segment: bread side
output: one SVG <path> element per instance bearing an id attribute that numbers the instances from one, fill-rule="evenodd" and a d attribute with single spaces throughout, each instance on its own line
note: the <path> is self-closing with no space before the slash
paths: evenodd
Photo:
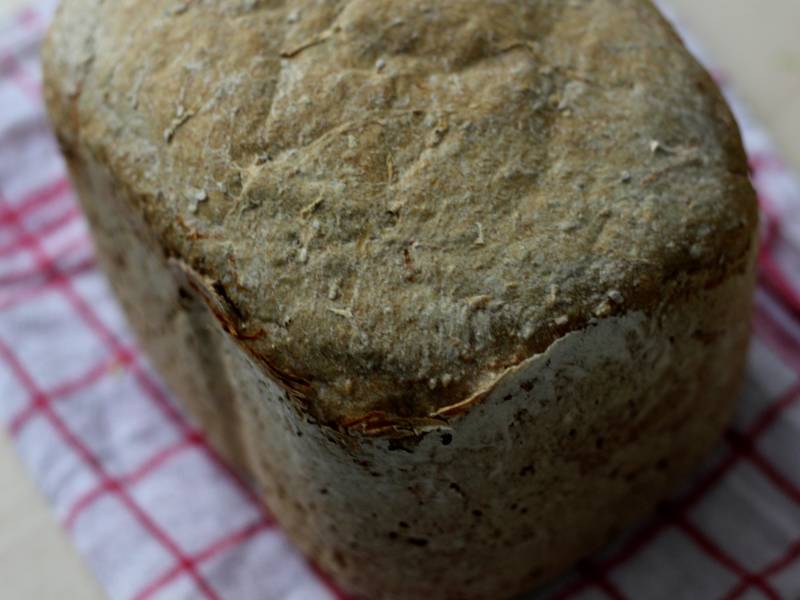
<path id="1" fill-rule="evenodd" d="M 651 312 L 665 297 L 680 301 L 698 287 L 714 285 L 743 269 L 755 230 L 755 204 L 734 122 L 707 75 L 689 56 L 649 2 L 643 0 L 568 2 L 405 1 L 192 3 L 177 11 L 153 0 L 105 3 L 94 0 L 65 0 L 45 51 L 48 103 L 66 151 L 87 153 L 108 169 L 163 250 L 205 281 L 204 299 L 241 346 L 319 420 L 345 429 L 408 434 L 492 385 L 506 371 L 595 319 L 633 311 Z"/>

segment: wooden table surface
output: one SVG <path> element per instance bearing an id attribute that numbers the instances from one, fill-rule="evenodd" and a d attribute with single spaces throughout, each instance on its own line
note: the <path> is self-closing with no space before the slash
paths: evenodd
<path id="1" fill-rule="evenodd" d="M 786 160 L 800 168 L 800 4 L 797 0 L 663 0 L 673 7 L 704 44 L 755 114 L 770 129 Z M 42 498 L 27 478 L 4 433 L 0 433 L 0 579 L 3 598 L 26 600 L 99 599 L 102 594 L 49 512 Z M 0 20 L 21 6 L 26 0 L 0 0 Z"/>

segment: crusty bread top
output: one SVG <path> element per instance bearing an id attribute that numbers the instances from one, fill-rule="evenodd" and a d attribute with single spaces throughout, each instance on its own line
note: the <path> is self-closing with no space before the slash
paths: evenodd
<path id="1" fill-rule="evenodd" d="M 736 125 L 714 85 L 649 2 L 642 0 L 303 0 L 184 0 L 64 0 L 44 51 L 47 101 L 64 150 L 76 165 L 90 158 L 108 169 L 169 255 L 190 274 L 219 318 L 253 357 L 322 420 L 378 431 L 388 424 L 421 423 L 487 387 L 504 371 L 593 319 L 630 310 L 650 311 L 671 298 L 720 281 L 742 267 L 756 228 L 755 202 Z"/>

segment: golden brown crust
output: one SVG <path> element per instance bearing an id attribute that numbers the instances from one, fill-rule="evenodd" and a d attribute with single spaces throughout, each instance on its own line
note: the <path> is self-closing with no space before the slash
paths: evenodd
<path id="1" fill-rule="evenodd" d="M 413 428 L 492 385 L 504 372 L 590 320 L 654 307 L 743 271 L 756 227 L 755 201 L 735 123 L 714 85 L 648 1 L 639 0 L 489 2 L 454 0 L 432 3 L 408 0 L 202 2 L 165 6 L 157 0 L 64 0 L 44 53 L 48 104 L 65 150 L 101 161 L 133 200 L 166 252 L 200 276 L 203 295 L 243 348 L 322 420 L 383 433 L 402 422 Z"/>

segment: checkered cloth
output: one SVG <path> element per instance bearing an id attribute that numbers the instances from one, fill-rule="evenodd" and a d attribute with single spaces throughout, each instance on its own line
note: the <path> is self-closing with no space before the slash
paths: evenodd
<path id="1" fill-rule="evenodd" d="M 0 416 L 30 474 L 111 599 L 175 599 L 284 600 L 343 598 L 340 592 L 297 554 L 249 489 L 223 463 L 183 415 L 139 351 L 96 265 L 87 232 L 42 109 L 37 49 L 55 0 L 44 0 L 0 27 Z M 764 134 L 737 108 L 752 159 L 751 164 L 763 206 L 764 234 L 748 376 L 735 419 L 715 453 L 690 486 L 663 507 L 658 516 L 550 588 L 545 595 L 557 598 L 709 599 L 724 598 L 800 598 L 800 244 L 800 188 L 773 153 Z"/>

